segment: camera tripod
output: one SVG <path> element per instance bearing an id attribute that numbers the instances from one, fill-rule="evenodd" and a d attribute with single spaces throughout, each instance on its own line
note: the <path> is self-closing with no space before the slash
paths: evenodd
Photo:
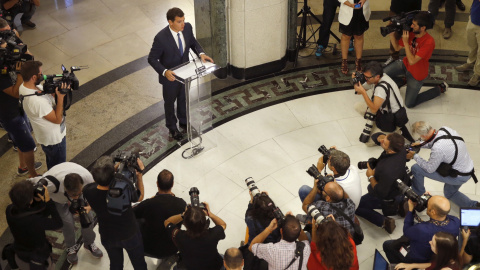
<path id="1" fill-rule="evenodd" d="M 301 20 L 300 30 L 297 37 L 297 43 L 295 56 L 294 67 L 296 66 L 298 59 L 300 49 L 306 48 L 307 42 L 314 37 L 316 33 L 320 30 L 321 26 L 323 23 L 311 10 L 311 9 L 308 5 L 308 0 L 304 0 L 304 4 L 301 10 L 297 14 L 298 17 L 302 16 L 302 22 Z M 308 24 L 312 25 L 311 18 L 315 19 L 320 25 L 310 36 L 307 40 L 307 16 L 311 17 Z M 334 34 L 331 30 L 329 30 L 330 34 L 340 43 L 340 38 Z"/>

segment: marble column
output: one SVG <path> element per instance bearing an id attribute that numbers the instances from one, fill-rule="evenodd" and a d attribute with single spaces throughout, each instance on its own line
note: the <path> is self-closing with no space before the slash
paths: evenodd
<path id="1" fill-rule="evenodd" d="M 298 7 L 298 0 L 288 0 L 288 18 L 287 41 L 287 57 L 288 61 L 293 62 L 295 59 L 296 54 L 297 32 L 297 23 L 298 15 L 297 17 Z"/>
<path id="2" fill-rule="evenodd" d="M 196 29 L 196 37 L 199 42 L 207 54 L 212 57 L 216 64 L 222 68 L 215 73 L 215 75 L 220 78 L 226 78 L 227 74 L 227 66 L 228 62 L 227 55 L 227 39 L 226 8 L 226 0 L 194 0 L 195 19 Z"/>
<path id="3" fill-rule="evenodd" d="M 229 28 L 229 35 L 228 50 L 230 67 L 229 71 L 234 78 L 241 79 L 248 79 L 280 71 L 285 67 L 287 58 L 287 26 L 289 19 L 288 13 L 290 0 L 229 0 L 227 21 Z"/>

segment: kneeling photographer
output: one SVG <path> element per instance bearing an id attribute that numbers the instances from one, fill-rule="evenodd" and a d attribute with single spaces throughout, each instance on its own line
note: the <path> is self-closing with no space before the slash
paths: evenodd
<path id="1" fill-rule="evenodd" d="M 401 94 L 397 85 L 388 75 L 383 72 L 383 67 L 379 62 L 371 61 L 366 64 L 364 68 L 364 73 L 355 72 L 352 76 L 352 81 L 356 94 L 363 96 L 365 102 L 358 102 L 354 105 L 356 110 L 367 119 L 373 118 L 375 121 L 369 133 L 376 133 L 379 129 L 384 132 L 394 132 L 399 128 L 406 139 L 413 143 L 414 140 L 406 126 L 408 119 Z M 364 132 L 360 138 L 360 141 L 365 143 L 369 146 L 375 145 L 369 135 Z M 370 98 L 366 91 L 373 88 L 373 93 Z"/>
<path id="2" fill-rule="evenodd" d="M 403 195 L 401 195 L 396 181 L 398 178 L 407 183 L 409 178 L 406 172 L 406 160 L 405 139 L 400 135 L 396 133 L 392 133 L 388 135 L 381 133 L 372 134 L 372 139 L 384 149 L 381 155 L 377 159 L 371 158 L 367 161 L 358 163 L 359 169 L 367 169 L 366 174 L 370 183 L 368 187 L 368 193 L 362 196 L 360 203 L 356 211 L 357 215 L 364 218 L 379 227 L 384 228 L 390 235 L 396 227 L 394 219 L 387 216 L 397 215 L 400 203 L 403 199 Z M 375 209 L 382 209 L 383 215 L 375 211 Z"/>
<path id="3" fill-rule="evenodd" d="M 199 193 L 197 188 L 191 188 L 190 193 L 192 204 L 188 205 L 184 213 L 172 216 L 164 222 L 167 232 L 171 235 L 173 240 L 181 254 L 181 259 L 185 266 L 189 270 L 218 270 L 223 268 L 223 261 L 222 257 L 219 253 L 217 247 L 219 241 L 225 238 L 226 223 L 220 218 L 210 211 L 209 205 L 205 202 L 199 203 L 198 195 Z M 179 229 L 181 227 L 177 225 L 183 221 L 184 226 L 186 227 L 186 231 Z M 210 218 L 216 226 L 209 228 L 210 222 Z"/>
<path id="4" fill-rule="evenodd" d="M 13 204 L 8 205 L 6 211 L 6 219 L 14 240 L 15 261 L 19 269 L 55 269 L 50 257 L 53 248 L 46 238 L 45 230 L 55 230 L 62 227 L 62 221 L 53 201 L 50 198 L 48 190 L 45 185 L 48 183 L 42 181 L 34 185 L 31 181 L 21 180 L 12 187 L 8 194 Z"/>
<path id="5" fill-rule="evenodd" d="M 131 203 L 143 200 L 144 189 L 142 177 L 144 166 L 141 160 L 137 158 L 138 167 L 135 171 L 135 175 L 128 178 L 123 175 L 129 175 L 120 170 L 117 174 L 112 156 L 102 156 L 94 163 L 91 173 L 95 182 L 84 186 L 83 191 L 84 198 L 86 199 L 97 216 L 101 241 L 109 257 L 110 263 L 110 269 L 123 269 L 123 248 L 127 251 L 129 257 L 134 269 L 148 269 L 144 257 L 144 250 L 142 238 Z M 122 162 L 118 167 L 124 167 Z M 132 179 L 136 179 L 135 186 Z M 128 158 L 125 160 L 130 160 L 133 158 Z"/>
<path id="6" fill-rule="evenodd" d="M 67 261 L 71 264 L 77 264 L 78 260 L 77 253 L 83 244 L 76 244 L 75 233 L 75 226 L 74 215 L 80 215 L 81 230 L 84 246 L 94 257 L 99 258 L 103 256 L 103 253 L 94 243 L 96 236 L 93 230 L 95 224 L 93 221 L 93 215 L 89 212 L 91 208 L 83 197 L 82 193 L 82 189 L 84 185 L 94 182 L 92 175 L 87 169 L 75 163 L 69 162 L 65 162 L 55 166 L 41 176 L 27 179 L 35 184 L 41 179 L 45 179 L 48 183 L 47 187 L 51 198 L 55 205 L 63 223 L 62 231 L 64 238 L 64 242 L 67 253 Z"/>

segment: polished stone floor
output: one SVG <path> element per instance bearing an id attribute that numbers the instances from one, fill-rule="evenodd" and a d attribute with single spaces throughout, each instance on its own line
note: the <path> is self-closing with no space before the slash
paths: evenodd
<path id="1" fill-rule="evenodd" d="M 91 86 L 76 93 L 78 100 L 67 113 L 67 160 L 74 160 L 94 142 L 120 140 L 132 131 L 132 126 L 125 126 L 120 136 L 117 128 L 133 117 L 138 117 L 138 129 L 161 113 L 162 92 L 154 71 L 146 63 L 144 57 L 148 54 L 154 35 L 167 24 L 164 15 L 170 7 L 177 6 L 185 10 L 186 20 L 195 25 L 193 0 L 135 0 L 91 0 L 69 1 L 44 0 L 32 20 L 37 24 L 37 29 L 22 31 L 22 38 L 37 59 L 44 63 L 43 74 L 59 73 L 61 64 L 79 66 L 88 65 L 89 69 L 76 72 L 81 84 Z M 245 227 L 243 216 L 247 205 L 248 195 L 243 180 L 250 175 L 257 180 L 260 188 L 267 190 L 284 211 L 301 212 L 297 191 L 300 185 L 313 182 L 304 171 L 319 158 L 316 150 L 320 144 L 335 145 L 349 154 L 354 163 L 379 154 L 380 148 L 367 148 L 357 141 L 364 122 L 353 110 L 353 103 L 359 99 L 348 90 L 292 100 L 256 111 L 222 125 L 205 135 L 218 143 L 216 147 L 194 159 L 182 160 L 179 149 L 153 167 L 146 175 L 147 197 L 155 193 L 155 176 L 163 168 L 171 169 L 177 180 L 173 192 L 187 200 L 189 187 L 196 186 L 201 190 L 201 199 L 211 203 L 212 210 L 228 223 L 227 238 L 219 244 L 220 253 L 230 246 L 238 246 L 244 235 Z M 446 125 L 458 130 L 465 139 L 477 168 L 480 161 L 480 114 L 475 105 L 480 92 L 469 89 L 450 89 L 445 95 L 408 111 L 411 121 L 427 119 L 436 126 Z M 464 55 L 467 50 L 465 39 L 466 13 L 460 13 L 453 28 L 454 34 L 450 40 L 442 40 L 443 22 L 439 21 L 430 32 L 437 42 L 436 48 L 450 57 L 456 53 Z M 382 241 L 401 236 L 402 219 L 398 218 L 396 231 L 391 235 L 362 221 L 367 239 L 358 249 L 362 269 L 371 268 L 374 247 L 381 249 Z M 0 158 L 3 186 L 8 187 L 24 177 L 16 177 L 17 155 L 6 142 L 5 132 L 1 129 L 0 134 L 5 150 Z M 384 24 L 380 18 L 370 21 L 370 30 L 365 33 L 365 50 L 383 50 L 387 54 L 388 40 L 381 38 L 378 28 Z M 109 264 L 107 255 L 101 260 L 94 260 L 82 250 L 77 268 L 104 268 Z M 479 199 L 480 189 L 470 181 L 461 188 L 468 195 Z M 388 8 L 387 1 L 372 1 L 372 10 L 382 15 Z M 8 188 L 2 188 L 0 192 L 0 208 L 4 210 L 8 202 Z M 426 188 L 436 194 L 442 191 L 442 185 L 429 181 Z M 321 14 L 321 3 L 310 1 L 314 14 Z M 102 85 L 98 80 L 105 74 L 116 79 Z M 322 64 L 324 59 L 305 58 L 304 61 Z M 0 232 L 4 231 L 7 226 L 3 215 L 0 221 Z M 39 150 L 35 155 L 37 160 L 44 161 L 43 151 Z M 363 189 L 366 190 L 366 179 L 362 171 Z M 338 23 L 334 23 L 332 30 L 338 34 Z M 152 269 L 158 261 L 147 260 Z M 306 56 L 312 52 L 304 49 L 300 54 Z M 465 61 L 464 57 L 457 57 L 456 62 Z M 131 269 L 131 265 L 126 258 L 126 268 Z M 97 156 L 107 152 L 101 149 Z M 422 1 L 425 8 L 429 1 Z M 428 150 L 421 154 L 428 157 Z"/>

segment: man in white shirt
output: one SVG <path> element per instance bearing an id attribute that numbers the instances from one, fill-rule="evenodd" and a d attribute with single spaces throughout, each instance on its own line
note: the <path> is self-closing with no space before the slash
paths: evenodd
<path id="1" fill-rule="evenodd" d="M 46 156 L 47 168 L 50 169 L 56 165 L 66 161 L 66 134 L 64 110 L 64 95 L 59 90 L 61 89 L 55 89 L 55 94 L 43 94 L 43 87 L 39 84 L 44 78 L 41 67 L 42 63 L 39 61 L 27 61 L 22 65 L 21 74 L 24 79 L 24 83 L 20 87 L 19 91 L 23 98 L 23 109 L 29 118 L 33 128 L 35 137 L 38 143 L 40 143 Z M 62 84 L 62 88 L 68 89 L 66 84 Z"/>

